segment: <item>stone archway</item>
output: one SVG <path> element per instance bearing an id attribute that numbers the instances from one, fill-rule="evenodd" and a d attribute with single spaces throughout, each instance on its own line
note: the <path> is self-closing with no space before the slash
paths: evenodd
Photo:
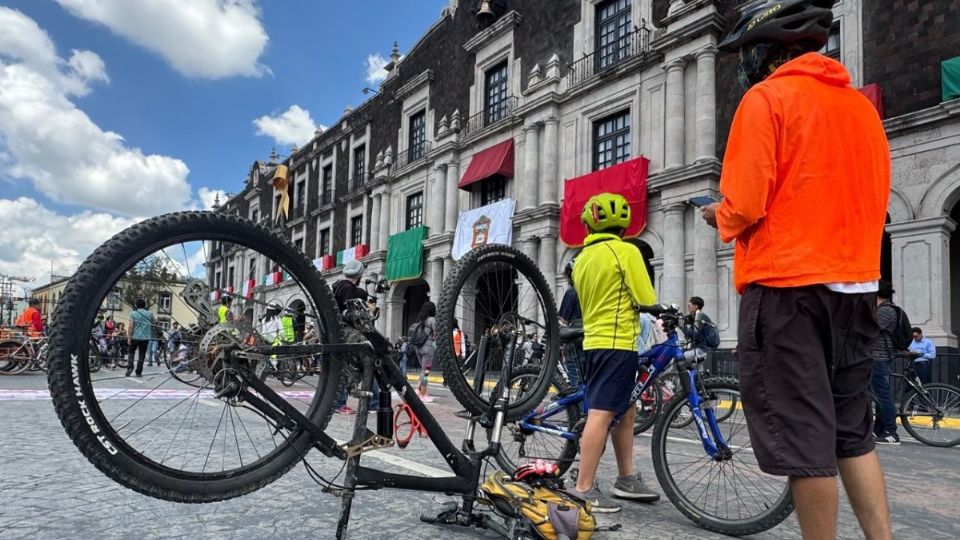
<path id="1" fill-rule="evenodd" d="M 951 309 L 949 326 L 954 336 L 960 337 L 960 232 L 956 228 L 952 233 L 950 238 L 949 255 L 949 279 L 948 284 L 950 292 Z M 955 223 L 960 224 L 960 201 L 957 201 L 953 206 L 949 216 Z"/>

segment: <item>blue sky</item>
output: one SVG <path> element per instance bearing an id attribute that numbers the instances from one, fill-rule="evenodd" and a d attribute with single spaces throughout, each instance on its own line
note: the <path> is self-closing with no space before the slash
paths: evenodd
<path id="1" fill-rule="evenodd" d="M 395 39 L 404 53 L 438 17 L 450 0 L 340 2 L 325 0 L 0 0 L 0 21 L 6 32 L 0 39 L 0 228 L 8 232 L 0 238 L 0 274 L 35 275 L 42 281 L 53 260 L 56 273 L 71 271 L 94 246 L 137 219 L 173 210 L 204 206 L 216 191 L 237 192 L 252 160 L 268 157 L 272 146 L 285 155 L 292 141 L 303 143 L 317 125 L 327 125 L 340 117 L 346 105 L 359 105 L 365 98 L 360 89 L 377 86 L 376 69 L 370 70 L 370 57 L 386 58 Z"/>

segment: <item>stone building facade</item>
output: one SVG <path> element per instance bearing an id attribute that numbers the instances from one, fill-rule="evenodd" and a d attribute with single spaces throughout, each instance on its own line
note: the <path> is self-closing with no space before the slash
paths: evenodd
<path id="1" fill-rule="evenodd" d="M 220 209 L 272 222 L 278 197 L 268 182 L 272 167 L 281 162 L 289 167 L 293 212 L 282 230 L 312 258 L 319 259 L 362 243 L 370 251 L 363 259 L 369 273 L 384 276 L 389 236 L 420 225 L 427 225 L 422 278 L 394 283 L 385 300 L 380 330 L 398 337 L 427 297 L 435 299 L 454 262 L 450 256 L 459 213 L 507 196 L 517 200 L 513 243 L 536 260 L 557 296 L 563 292 L 561 269 L 576 253 L 557 240 L 564 182 L 617 162 L 642 156 L 649 159 L 647 227 L 635 243 L 651 264 L 659 300 L 682 304 L 689 295 L 702 296 L 719 326 L 724 346 L 735 345 L 738 297 L 732 286 L 732 245 L 723 245 L 686 202 L 693 195 L 717 195 L 723 140 L 741 93 L 735 81 L 736 58 L 718 54 L 714 45 L 745 2 L 733 0 L 499 0 L 496 20 L 486 28 L 478 27 L 475 0 L 454 0 L 402 58 L 396 48 L 378 93 L 282 160 L 253 163 L 243 190 Z M 826 51 L 848 65 L 856 87 L 875 82 L 881 87 L 894 159 L 894 183 L 883 272 L 892 278 L 911 317 L 942 347 L 956 347 L 960 324 L 960 242 L 951 242 L 960 206 L 960 101 L 939 102 L 939 62 L 959 52 L 960 28 L 945 21 L 958 13 L 959 0 L 880 1 L 837 0 L 836 27 Z M 220 287 L 272 271 L 269 261 L 248 260 L 243 252 L 218 253 L 209 266 L 212 286 Z M 513 144 L 512 174 L 480 179 L 461 187 L 473 157 L 498 144 Z M 339 265 L 322 271 L 331 282 L 339 277 Z"/>

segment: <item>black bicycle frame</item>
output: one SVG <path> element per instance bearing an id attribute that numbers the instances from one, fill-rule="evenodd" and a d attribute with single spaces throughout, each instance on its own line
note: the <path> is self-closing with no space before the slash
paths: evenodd
<path id="1" fill-rule="evenodd" d="M 387 472 L 358 465 L 355 470 L 357 488 L 368 489 L 388 488 L 470 495 L 476 492 L 482 459 L 499 451 L 498 445 L 476 452 L 458 449 L 414 390 L 389 354 L 389 342 L 377 332 L 364 333 L 370 343 L 301 346 L 251 347 L 245 352 L 259 354 L 297 354 L 356 355 L 371 356 L 379 363 L 364 371 L 363 391 L 369 392 L 374 376 L 399 392 L 419 420 L 434 446 L 438 449 L 455 476 L 428 478 Z M 256 392 L 242 391 L 243 399 L 284 427 L 292 427 L 291 422 L 314 438 L 314 446 L 326 456 L 346 460 L 349 456 L 345 449 L 249 370 L 241 370 L 241 376 L 248 387 Z M 369 413 L 367 399 L 361 399 L 357 416 L 365 416 Z M 510 362 L 505 361 L 506 377 L 510 376 Z M 381 390 L 389 393 L 389 389 Z"/>

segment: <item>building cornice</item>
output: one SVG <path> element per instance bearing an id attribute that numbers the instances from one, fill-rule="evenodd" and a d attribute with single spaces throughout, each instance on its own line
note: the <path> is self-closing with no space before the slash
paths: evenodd
<path id="1" fill-rule="evenodd" d="M 960 97 L 953 100 L 944 102 L 929 108 L 888 119 L 883 122 L 888 137 L 899 135 L 909 130 L 928 127 L 934 124 L 953 119 L 960 119 Z"/>
<path id="2" fill-rule="evenodd" d="M 493 25 L 477 34 L 463 45 L 464 49 L 470 52 L 475 52 L 487 43 L 493 40 L 511 30 L 522 22 L 522 16 L 516 11 L 510 11 L 498 19 Z"/>
<path id="3" fill-rule="evenodd" d="M 398 100 L 402 100 L 409 96 L 434 79 L 435 77 L 433 70 L 428 69 L 414 77 L 401 87 L 394 91 L 393 95 Z"/>
<path id="4" fill-rule="evenodd" d="M 698 18 L 691 18 L 690 22 L 677 28 L 671 28 L 660 36 L 653 39 L 650 44 L 651 49 L 658 51 L 663 51 L 674 48 L 689 42 L 703 34 L 711 32 L 718 35 L 723 33 L 725 26 L 725 18 L 714 10 L 711 11 Z M 678 22 L 700 7 L 707 4 L 707 0 L 700 0 L 674 15 L 663 20 L 667 24 Z"/>
<path id="5" fill-rule="evenodd" d="M 916 236 L 929 234 L 935 232 L 948 235 L 954 231 L 957 227 L 957 223 L 947 216 L 938 216 L 934 217 L 919 219 L 903 222 L 887 224 L 884 229 L 893 237 Z"/>
<path id="6" fill-rule="evenodd" d="M 695 180 L 699 180 L 705 177 L 718 180 L 721 172 L 721 164 L 719 160 L 715 159 L 710 159 L 692 164 L 660 171 L 651 175 L 649 179 L 649 190 L 662 190 L 672 185 L 686 183 Z"/>

